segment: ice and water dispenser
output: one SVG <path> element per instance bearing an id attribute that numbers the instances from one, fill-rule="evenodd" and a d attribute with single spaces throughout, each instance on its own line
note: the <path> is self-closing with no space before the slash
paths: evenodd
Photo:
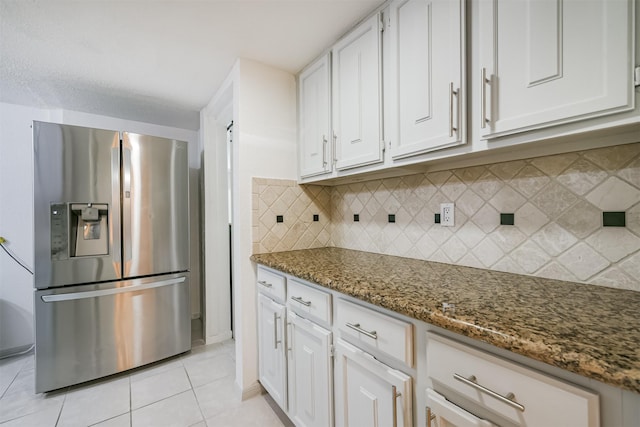
<path id="1" fill-rule="evenodd" d="M 96 203 L 60 203 L 51 205 L 51 255 L 53 260 L 59 260 L 77 257 L 109 255 L 109 231 L 108 214 L 109 208 L 108 204 Z"/>

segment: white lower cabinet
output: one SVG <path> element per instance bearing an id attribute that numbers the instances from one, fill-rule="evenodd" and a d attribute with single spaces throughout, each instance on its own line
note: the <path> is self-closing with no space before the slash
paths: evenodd
<path id="1" fill-rule="evenodd" d="M 259 367 L 259 380 L 262 385 L 280 407 L 286 410 L 286 375 L 285 328 L 285 306 L 280 304 L 260 293 L 258 297 L 258 335 Z"/>
<path id="2" fill-rule="evenodd" d="M 289 416 L 296 426 L 313 427 L 328 427 L 333 426 L 333 365 L 331 357 L 331 351 L 332 333 L 316 324 L 289 311 L 288 323 L 289 329 L 289 344 L 290 348 L 288 362 L 289 384 Z"/>
<path id="3" fill-rule="evenodd" d="M 458 421 L 451 424 L 435 423 L 437 427 L 452 425 L 459 427 L 491 425 L 478 418 L 468 416 L 465 412 L 466 408 L 455 406 L 451 401 L 466 402 L 470 410 L 480 414 L 500 425 L 528 426 L 598 427 L 600 423 L 599 396 L 592 392 L 548 376 L 520 365 L 483 352 L 460 343 L 431 333 L 427 340 L 427 373 L 434 389 L 427 389 L 427 410 L 436 418 L 451 419 L 455 416 Z"/>
<path id="4" fill-rule="evenodd" d="M 412 382 L 411 377 L 382 363 L 369 354 L 349 344 L 342 340 L 338 340 L 336 347 L 335 374 L 336 426 L 342 427 L 377 426 L 412 426 Z"/>
<path id="5" fill-rule="evenodd" d="M 427 423 L 428 427 L 495 427 L 496 425 L 469 412 L 449 401 L 443 396 L 431 389 L 427 389 L 426 395 L 427 415 Z"/>

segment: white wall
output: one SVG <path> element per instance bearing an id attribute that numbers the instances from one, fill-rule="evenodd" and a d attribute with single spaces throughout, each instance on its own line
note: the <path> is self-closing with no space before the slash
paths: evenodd
<path id="1" fill-rule="evenodd" d="M 190 158 L 190 169 L 195 180 L 199 174 L 201 149 L 198 132 L 71 111 L 39 109 L 4 103 L 0 103 L 0 235 L 8 240 L 7 246 L 31 268 L 33 267 L 33 224 L 32 201 L 33 197 L 32 134 L 31 124 L 33 120 L 46 121 L 92 127 L 123 130 L 183 140 L 189 142 Z M 33 277 L 8 257 L 4 251 L 0 251 L 0 355 L 28 346 L 33 342 Z M 192 315 L 200 315 L 199 221 L 192 222 L 191 247 Z M 196 212 L 196 219 L 199 220 L 199 205 L 198 186 L 191 182 L 191 210 Z"/>
<path id="2" fill-rule="evenodd" d="M 231 75 L 205 109 L 201 110 L 201 136 L 204 149 L 203 155 L 204 195 L 204 251 L 205 255 L 204 266 L 204 336 L 206 343 L 218 342 L 231 338 L 231 308 L 229 234 L 228 188 L 227 165 L 227 146 L 226 127 L 233 119 L 233 76 Z"/>
<path id="3" fill-rule="evenodd" d="M 52 112 L 44 110 L 0 103 L 0 235 L 7 239 L 6 246 L 33 271 L 33 220 L 32 205 L 33 201 L 32 136 L 32 120 L 48 121 L 52 119 Z M 32 276 L 9 257 L 4 251 L 0 251 L 0 355 L 11 353 L 33 344 L 33 283 Z"/>
<path id="4" fill-rule="evenodd" d="M 252 248 L 251 214 L 252 210 L 252 177 L 259 176 L 287 179 L 297 179 L 296 152 L 296 88 L 294 75 L 248 60 L 240 59 L 235 65 L 223 87 L 214 99 L 221 97 L 223 92 L 232 89 L 234 130 L 233 163 L 233 264 L 234 336 L 236 340 L 236 382 L 243 396 L 247 397 L 258 390 L 256 295 L 255 290 L 256 270 L 250 259 Z M 214 290 L 209 286 L 226 286 L 224 282 L 212 282 L 207 271 L 207 293 Z M 216 254 L 206 252 L 207 265 Z M 216 184 L 207 177 L 205 187 Z M 215 136 L 206 134 L 205 140 Z"/>

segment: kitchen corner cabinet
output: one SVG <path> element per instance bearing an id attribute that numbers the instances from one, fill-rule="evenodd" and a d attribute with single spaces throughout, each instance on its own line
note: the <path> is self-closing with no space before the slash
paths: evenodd
<path id="1" fill-rule="evenodd" d="M 395 0 L 390 4 L 386 32 L 388 40 L 384 57 L 388 67 L 385 79 L 385 139 L 389 142 L 390 154 L 394 160 L 464 143 L 466 138 L 465 35 L 465 5 L 463 0 Z"/>
<path id="2" fill-rule="evenodd" d="M 342 340 L 338 340 L 336 347 L 336 374 L 335 378 L 336 420 L 336 426 L 341 427 L 376 426 L 401 426 L 408 427 L 412 426 L 412 386 L 411 377 L 384 364 L 372 356 Z"/>
<path id="3" fill-rule="evenodd" d="M 299 173 L 302 178 L 310 177 L 331 172 L 333 163 L 331 125 L 331 67 L 330 54 L 326 54 L 306 68 L 299 76 L 299 117 L 298 128 L 299 134 L 298 139 Z"/>
<path id="4" fill-rule="evenodd" d="M 382 126 L 381 101 L 382 90 L 381 35 L 382 26 L 380 13 L 377 13 L 362 23 L 333 47 L 332 52 L 332 106 L 335 169 L 344 170 L 383 162 L 384 147 Z"/>
<path id="5" fill-rule="evenodd" d="M 259 336 L 258 346 L 259 356 L 259 378 L 261 383 L 280 407 L 286 410 L 286 360 L 284 332 L 285 307 L 272 300 L 264 295 L 260 294 L 258 298 L 258 314 Z"/>
<path id="6" fill-rule="evenodd" d="M 479 74 L 472 77 L 480 83 L 479 92 L 481 137 L 488 139 L 633 109 L 634 92 L 633 73 L 634 25 L 633 0 L 564 1 L 560 0 L 537 1 L 486 0 L 479 2 Z"/>
<path id="7" fill-rule="evenodd" d="M 315 427 L 333 427 L 333 366 L 331 352 L 332 333 L 310 321 L 299 316 L 293 312 L 289 312 L 289 318 L 290 356 L 288 361 L 289 381 L 289 415 L 296 426 Z"/>

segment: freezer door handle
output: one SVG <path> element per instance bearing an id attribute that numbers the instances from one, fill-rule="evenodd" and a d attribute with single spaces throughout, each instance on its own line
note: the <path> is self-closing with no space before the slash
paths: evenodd
<path id="1" fill-rule="evenodd" d="M 112 205 L 110 215 L 110 220 L 113 222 L 110 228 L 112 247 L 113 261 L 117 264 L 121 263 L 120 211 L 120 149 L 119 146 L 111 148 L 111 164 L 112 186 Z M 118 268 L 120 274 L 120 266 Z"/>
<path id="2" fill-rule="evenodd" d="M 131 173 L 131 148 L 126 140 L 122 150 L 123 160 L 123 187 L 122 202 L 123 200 L 122 213 L 123 229 L 124 233 L 123 238 L 124 242 L 123 255 L 125 263 L 131 260 L 132 249 L 131 224 L 131 182 L 132 178 Z M 125 267 L 124 275 L 127 276 L 127 268 Z"/>
<path id="3" fill-rule="evenodd" d="M 90 291 L 69 293 L 54 295 L 45 295 L 41 297 L 42 301 L 46 303 L 53 302 L 67 301 L 98 297 L 136 291 L 144 290 L 176 284 L 183 283 L 186 279 L 186 277 L 179 277 L 170 279 L 122 287 L 109 289 Z"/>

